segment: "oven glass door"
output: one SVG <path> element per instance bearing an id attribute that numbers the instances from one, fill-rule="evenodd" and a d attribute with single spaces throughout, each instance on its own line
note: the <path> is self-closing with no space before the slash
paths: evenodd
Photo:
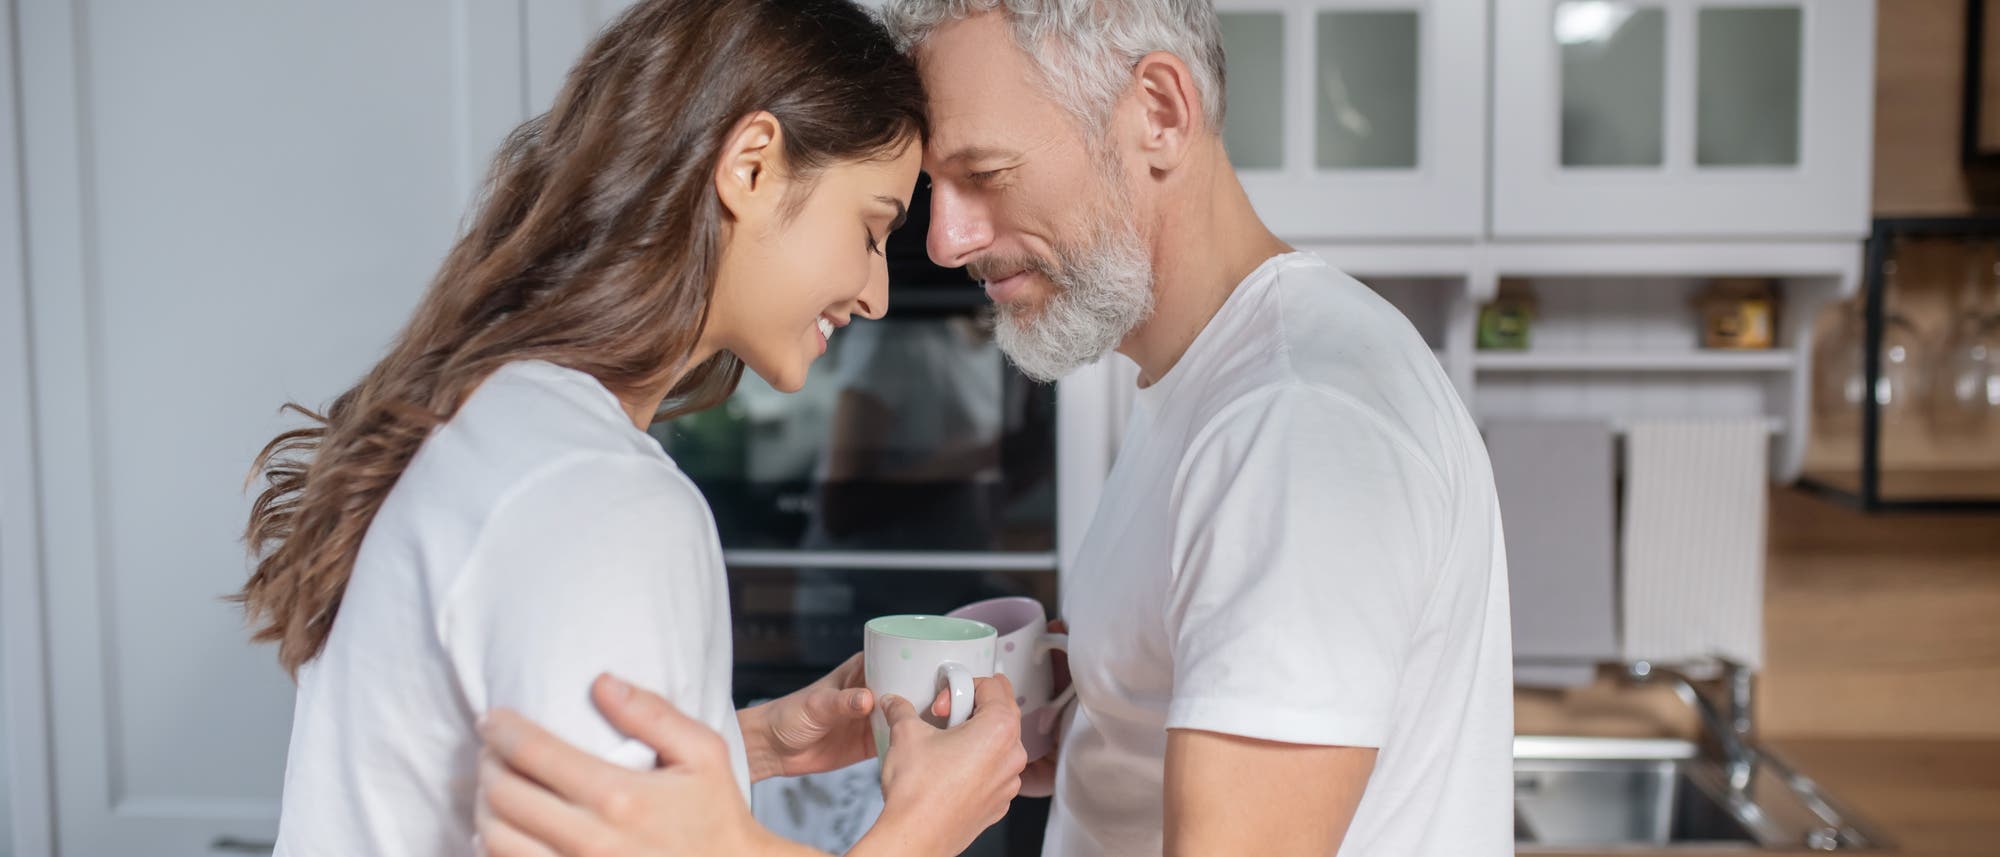
<path id="1" fill-rule="evenodd" d="M 719 407 L 654 426 L 651 432 L 701 489 L 713 510 L 724 548 L 735 551 L 880 551 L 1052 553 L 1055 543 L 1055 396 L 1053 387 L 1033 383 L 1006 363 L 985 320 L 972 308 L 924 312 L 921 307 L 878 321 L 860 319 L 835 334 L 800 393 L 781 394 L 747 371 L 736 394 Z"/>

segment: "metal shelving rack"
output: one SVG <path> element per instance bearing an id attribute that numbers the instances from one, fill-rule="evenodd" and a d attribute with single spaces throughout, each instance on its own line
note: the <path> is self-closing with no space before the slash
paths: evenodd
<path id="1" fill-rule="evenodd" d="M 1883 431 L 1881 407 L 1874 393 L 1883 373 L 1881 352 L 1887 303 L 1884 265 L 1890 260 L 1897 240 L 1907 238 L 1977 238 L 2000 240 L 2000 215 L 1980 217 L 1912 217 L 1876 219 L 1864 251 L 1863 287 L 1864 303 L 1864 384 L 1861 399 L 1859 467 L 1852 489 L 1811 475 L 1800 478 L 1799 485 L 1835 501 L 1866 512 L 2000 512 L 2000 493 L 1979 497 L 1948 497 L 1934 496 L 1884 497 L 1882 489 L 1882 449 Z"/>

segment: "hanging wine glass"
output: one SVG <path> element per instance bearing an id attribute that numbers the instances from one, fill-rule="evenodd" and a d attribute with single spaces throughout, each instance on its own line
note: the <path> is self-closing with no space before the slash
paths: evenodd
<path id="1" fill-rule="evenodd" d="M 1849 300 L 1834 332 L 1815 347 L 1815 418 L 1828 433 L 1843 434 L 1859 431 L 1861 409 L 1866 399 L 1868 386 L 1864 359 L 1866 327 L 1864 299 Z M 1898 262 L 1891 260 L 1883 264 L 1885 306 L 1880 353 L 1880 371 L 1872 394 L 1884 426 L 1904 423 L 1919 409 L 1924 383 L 1922 341 L 1915 327 L 1900 311 Z"/>
<path id="2" fill-rule="evenodd" d="M 1812 404 L 1815 423 L 1823 433 L 1833 435 L 1853 434 L 1859 423 L 1858 405 L 1860 397 L 1857 389 L 1850 397 L 1849 381 L 1862 353 L 1862 301 L 1858 298 L 1843 302 L 1835 308 L 1838 318 L 1833 328 L 1815 343 L 1813 362 L 1814 367 Z"/>
<path id="3" fill-rule="evenodd" d="M 1995 312 L 1994 295 L 2000 284 L 2000 263 L 1973 266 L 1956 291 L 1950 329 L 1938 357 L 1930 399 L 1929 423 L 1934 437 L 1941 442 L 1958 445 L 1981 442 L 2000 427 L 2000 312 Z"/>

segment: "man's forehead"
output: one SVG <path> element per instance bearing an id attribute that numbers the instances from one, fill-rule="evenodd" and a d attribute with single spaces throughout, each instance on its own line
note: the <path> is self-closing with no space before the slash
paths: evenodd
<path id="1" fill-rule="evenodd" d="M 927 168 L 1017 160 L 1032 151 L 1049 145 L 1055 135 L 1071 130 L 1064 113 L 1051 101 L 1037 80 L 1028 79 L 1030 72 L 1017 72 L 1020 79 L 1008 79 L 1014 75 L 986 73 L 970 75 L 980 80 L 954 81 L 962 86 L 930 87 L 929 121 L 930 131 L 923 158 Z"/>
<path id="2" fill-rule="evenodd" d="M 987 12 L 969 19 L 951 22 L 939 28 L 917 51 L 918 66 L 926 90 L 933 133 L 947 140 L 960 137 L 959 145 L 986 144 L 998 139 L 1007 127 L 1023 121 L 1036 122 L 1049 107 L 1045 83 L 1034 63 L 1017 47 L 1009 29 L 997 13 Z"/>

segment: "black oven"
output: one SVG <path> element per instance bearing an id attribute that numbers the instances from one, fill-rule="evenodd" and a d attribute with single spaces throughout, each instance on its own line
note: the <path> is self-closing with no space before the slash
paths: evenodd
<path id="1" fill-rule="evenodd" d="M 808 564 L 821 560 L 849 567 L 1022 567 L 1054 568 L 1056 544 L 1056 391 L 1023 376 L 1006 361 L 995 342 L 983 292 L 961 271 L 936 267 L 923 255 L 930 200 L 921 180 L 905 226 L 887 245 L 891 283 L 889 316 L 879 321 L 860 320 L 835 334 L 799 393 L 780 394 L 749 372 L 727 403 L 656 427 L 651 430 L 709 501 L 732 564 Z"/>
<path id="2" fill-rule="evenodd" d="M 984 295 L 962 272 L 934 267 L 924 255 L 929 199 L 921 180 L 907 224 L 888 245 L 891 273 L 890 310 L 885 320 L 857 322 L 835 334 L 801 392 L 781 395 L 750 373 L 725 405 L 654 427 L 652 433 L 696 483 L 713 509 L 729 569 L 738 705 L 781 695 L 815 679 L 861 648 L 862 622 L 889 613 L 941 613 L 971 601 L 1002 595 L 1036 596 L 1056 616 L 1056 397 L 1054 387 L 1033 383 L 1007 363 L 994 343 Z M 826 848 L 857 836 L 867 822 L 838 806 L 862 800 L 873 785 L 850 775 L 759 790 L 757 814 L 781 832 Z M 975 855 L 1038 855 L 1048 801 L 1022 798 L 1008 818 L 966 852 Z"/>

